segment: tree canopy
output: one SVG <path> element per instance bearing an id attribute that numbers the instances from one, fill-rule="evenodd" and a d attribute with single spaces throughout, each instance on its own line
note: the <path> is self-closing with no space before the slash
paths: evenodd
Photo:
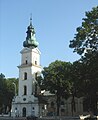
<path id="1" fill-rule="evenodd" d="M 67 91 L 67 93 L 68 93 L 70 86 L 70 77 L 71 63 L 67 62 L 60 61 L 56 60 L 56 61 L 51 63 L 48 67 L 45 67 L 43 72 L 41 73 L 43 73 L 43 77 L 44 77 L 43 83 L 46 87 L 47 90 L 51 90 L 49 91 L 53 93 L 56 91 L 54 90 L 59 91 L 61 92 L 60 95 L 64 94 L 63 93 L 63 91 Z"/>
<path id="2" fill-rule="evenodd" d="M 77 33 L 75 35 L 74 39 L 70 41 L 70 45 L 69 46 L 70 48 L 74 48 L 74 52 L 76 52 L 81 55 L 84 53 L 86 52 L 84 51 L 88 52 L 89 50 L 94 51 L 98 51 L 98 6 L 93 8 L 92 9 L 92 10 L 85 13 L 86 17 L 87 18 L 83 18 L 83 21 L 81 26 L 76 28 Z"/>
<path id="3" fill-rule="evenodd" d="M 45 89 L 50 91 L 51 93 L 55 93 L 57 97 L 57 115 L 59 115 L 59 109 L 60 101 L 61 97 L 63 97 L 67 98 L 70 93 L 71 85 L 70 81 L 70 77 L 71 63 L 67 62 L 60 61 L 56 60 L 56 61 L 51 63 L 48 67 L 45 67 L 42 73 L 43 73 L 43 83 L 42 83 Z"/>
<path id="4" fill-rule="evenodd" d="M 15 91 L 14 93 L 15 89 L 13 85 L 13 82 L 17 84 L 18 82 L 19 81 L 15 78 L 5 78 L 5 75 L 1 73 L 0 76 L 0 113 L 8 113 L 9 112 L 11 108 L 11 104 L 13 97 L 15 95 Z"/>
<path id="5" fill-rule="evenodd" d="M 75 65 L 74 68 L 77 72 L 73 77 L 74 79 L 76 76 L 76 85 L 78 82 L 81 83 L 79 88 L 78 86 L 78 89 L 82 95 L 88 99 L 88 108 L 92 110 L 95 114 L 97 107 L 97 103 L 98 83 L 98 6 L 92 8 L 92 10 L 85 13 L 86 17 L 87 18 L 83 18 L 83 21 L 81 26 L 76 28 L 77 32 L 75 35 L 74 39 L 70 41 L 70 43 L 69 47 L 74 49 L 73 53 L 74 52 L 77 52 L 77 54 L 81 55 L 81 59 L 79 60 L 78 61 L 78 65 L 76 62 L 73 64 L 77 64 L 77 69 Z"/>

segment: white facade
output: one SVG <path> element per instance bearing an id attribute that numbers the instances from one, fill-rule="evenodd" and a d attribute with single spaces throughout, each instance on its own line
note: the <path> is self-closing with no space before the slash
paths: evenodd
<path id="1" fill-rule="evenodd" d="M 29 48 L 25 47 L 20 53 L 21 53 L 21 65 L 18 66 L 19 70 L 19 81 L 18 96 L 14 96 L 16 97 L 14 98 L 12 104 L 12 108 L 11 115 L 14 116 L 24 116 L 24 117 L 33 115 L 38 116 L 39 112 L 38 98 L 34 96 L 35 92 L 36 76 L 40 74 L 42 69 L 40 65 L 40 54 L 41 54 L 38 48 L 37 47 L 35 48 Z"/>

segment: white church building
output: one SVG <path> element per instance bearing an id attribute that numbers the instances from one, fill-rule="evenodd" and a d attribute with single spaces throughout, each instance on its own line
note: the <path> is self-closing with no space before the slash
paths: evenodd
<path id="1" fill-rule="evenodd" d="M 37 82 L 36 80 L 37 76 L 40 76 L 42 69 L 41 65 L 40 64 L 40 57 L 41 53 L 39 49 L 38 48 L 38 43 L 36 39 L 35 32 L 34 28 L 32 24 L 32 18 L 30 18 L 30 24 L 27 28 L 27 34 L 26 39 L 23 43 L 23 48 L 20 53 L 21 53 L 21 64 L 18 66 L 19 70 L 19 80 L 18 95 L 15 95 L 13 100 L 12 103 L 11 116 L 24 117 L 35 115 L 36 117 L 43 116 L 56 115 L 57 107 L 56 98 L 57 100 L 56 95 L 48 93 L 50 92 L 48 91 L 43 91 L 45 92 L 41 94 L 37 94 L 39 96 L 36 96 L 37 91 Z M 60 116 L 67 116 L 78 115 L 83 113 L 83 97 L 79 98 L 74 97 L 76 98 L 74 100 L 75 105 L 75 109 L 76 110 L 72 111 L 72 96 L 67 99 L 61 98 L 60 109 L 59 107 Z"/>
<path id="2" fill-rule="evenodd" d="M 38 98 L 34 96 L 35 94 L 35 85 L 37 81 L 36 80 L 37 75 L 41 75 L 40 74 L 42 70 L 42 68 L 40 64 L 40 55 L 41 53 L 39 49 L 38 48 L 38 43 L 36 39 L 35 32 L 34 28 L 32 24 L 32 18 L 30 18 L 30 24 L 27 29 L 27 34 L 26 39 L 23 43 L 23 48 L 20 53 L 21 53 L 21 64 L 18 66 L 19 70 L 19 84 L 18 93 L 17 97 L 15 94 L 14 100 L 13 98 L 12 105 L 11 116 L 20 116 L 24 117 L 33 115 L 38 116 L 39 114 L 39 107 Z"/>

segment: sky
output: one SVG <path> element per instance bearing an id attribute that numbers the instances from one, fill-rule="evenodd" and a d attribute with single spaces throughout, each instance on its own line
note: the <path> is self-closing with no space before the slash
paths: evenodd
<path id="1" fill-rule="evenodd" d="M 41 52 L 41 63 L 42 67 L 48 67 L 50 63 L 56 61 L 54 60 L 59 60 L 69 62 L 73 62 L 79 59 L 81 57 L 75 53 L 73 53 L 73 49 L 69 48 L 70 40 L 72 40 L 74 37 L 76 33 L 76 28 L 80 26 L 82 22 L 82 18 L 85 18 L 85 12 L 87 11 L 91 11 L 93 7 L 97 6 L 98 4 L 98 0 L 0 0 L 0 73 L 4 74 L 6 78 L 18 78 L 19 74 L 19 70 L 18 70 L 17 66 L 21 64 L 21 56 L 20 52 L 23 48 L 23 42 L 26 38 L 26 31 L 28 26 L 30 22 L 30 14 L 32 14 L 32 23 L 34 27 L 35 28 L 37 41 L 39 42 L 39 46 L 38 46 Z"/>

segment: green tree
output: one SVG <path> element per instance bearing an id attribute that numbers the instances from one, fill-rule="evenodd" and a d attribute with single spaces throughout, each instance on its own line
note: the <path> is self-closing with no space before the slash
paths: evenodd
<path id="1" fill-rule="evenodd" d="M 88 108 L 92 110 L 95 114 L 96 112 L 97 106 L 97 102 L 98 82 L 98 50 L 98 6 L 93 8 L 91 9 L 93 10 L 86 12 L 86 18 L 83 18 L 83 21 L 81 26 L 76 29 L 77 30 L 77 34 L 76 32 L 74 39 L 70 41 L 70 45 L 69 46 L 70 48 L 74 48 L 74 52 L 77 52 L 77 54 L 81 55 L 81 59 L 78 62 L 78 70 L 76 75 L 75 75 L 77 79 L 76 81 L 82 84 L 78 88 L 79 92 L 81 93 L 88 98 L 88 104 L 89 104 Z M 74 65 L 75 70 L 77 70 L 77 69 Z"/>
<path id="2" fill-rule="evenodd" d="M 70 48 L 74 48 L 74 52 L 76 52 L 81 55 L 85 52 L 85 49 L 87 53 L 89 51 L 87 50 L 98 51 L 98 6 L 96 7 L 95 7 L 90 11 L 85 13 L 86 17 L 87 18 L 83 18 L 83 21 L 81 26 L 76 29 L 77 30 L 77 34 L 76 32 L 74 39 L 70 41 L 70 45 L 69 46 Z"/>
<path id="3" fill-rule="evenodd" d="M 71 68 L 71 73 L 72 87 L 72 93 L 73 91 L 76 97 L 81 97 L 85 95 L 85 87 L 86 89 L 85 84 L 86 74 L 85 73 L 87 72 L 87 68 L 85 67 L 88 67 L 79 61 L 75 61 L 74 63 L 73 61 L 72 70 Z"/>
<path id="4" fill-rule="evenodd" d="M 5 75 L 1 73 L 0 76 L 0 113 L 4 112 L 3 111 L 4 106 L 5 102 L 5 101 L 4 97 L 6 96 L 4 96 L 6 92 L 6 88 L 5 79 Z"/>
<path id="5" fill-rule="evenodd" d="M 0 76 L 0 113 L 8 113 L 10 111 L 11 107 L 12 100 L 14 95 L 15 95 L 15 89 L 13 83 L 13 82 L 16 83 L 17 88 L 18 86 L 18 80 L 15 78 L 8 78 L 6 79 L 4 75 L 4 74 L 1 73 Z"/>
<path id="6" fill-rule="evenodd" d="M 45 67 L 43 72 L 43 76 L 44 80 L 43 78 L 43 83 L 42 83 L 45 89 L 50 91 L 51 93 L 55 93 L 57 97 L 57 115 L 59 115 L 60 100 L 62 96 L 65 96 L 67 98 L 70 93 L 71 84 L 70 81 L 70 77 L 71 63 L 67 62 L 64 62 L 56 60 L 56 61 L 51 63 L 48 67 Z"/>
<path id="7" fill-rule="evenodd" d="M 97 63 L 98 59 L 98 52 L 91 52 L 91 54 L 87 54 L 85 58 L 82 60 L 84 65 L 86 66 L 86 71 L 88 71 L 84 74 L 86 74 L 86 79 L 85 79 L 87 82 L 87 84 L 86 89 L 87 87 L 86 93 L 88 93 L 89 106 L 88 106 L 96 115 L 97 109 L 97 103 L 98 99 L 97 101 L 98 97 L 97 99 L 98 93 L 98 61 Z"/>
<path id="8" fill-rule="evenodd" d="M 6 79 L 6 86 L 8 87 L 6 89 L 7 89 L 6 96 L 7 99 L 6 99 L 6 106 L 8 106 L 9 110 L 8 112 L 10 111 L 11 107 L 12 100 L 15 95 L 15 94 L 17 95 L 18 92 L 18 79 L 17 78 L 8 78 Z M 16 84 L 16 89 L 13 83 L 15 83 Z M 17 90 L 15 91 L 15 89 Z M 17 92 L 15 93 L 15 92 Z"/>

